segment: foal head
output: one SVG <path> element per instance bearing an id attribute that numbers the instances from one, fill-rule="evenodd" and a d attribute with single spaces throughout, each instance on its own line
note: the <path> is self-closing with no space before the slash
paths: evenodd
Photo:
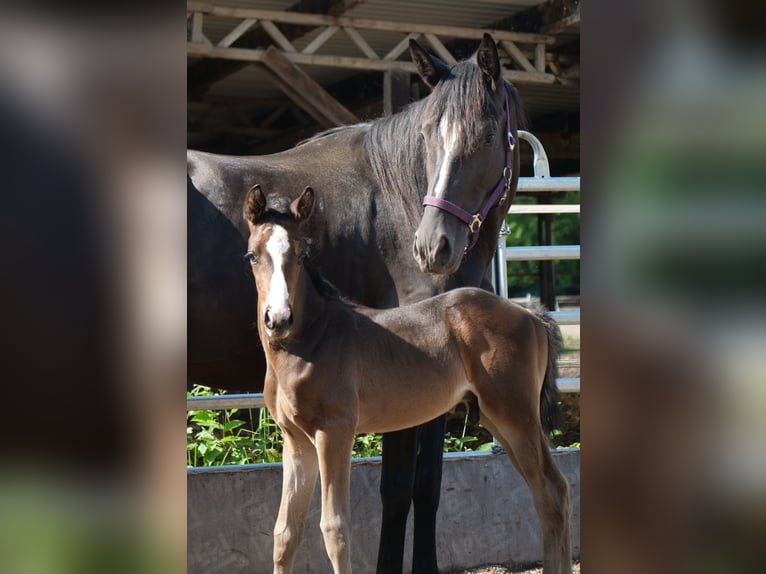
<path id="1" fill-rule="evenodd" d="M 249 228 L 248 250 L 245 256 L 251 264 L 258 294 L 258 322 L 262 340 L 276 341 L 287 338 L 295 329 L 296 317 L 302 317 L 301 309 L 297 308 L 301 303 L 304 286 L 302 280 L 302 265 L 305 249 L 301 227 L 312 212 L 315 196 L 312 188 L 306 187 L 303 193 L 285 208 L 268 208 L 266 199 L 259 185 L 255 185 L 246 195 L 243 208 L 243 213 Z"/>
<path id="2" fill-rule="evenodd" d="M 425 51 L 413 40 L 410 44 L 411 55 L 421 77 L 433 90 L 423 109 L 419 127 L 425 147 L 428 188 L 423 215 L 415 237 L 413 253 L 422 271 L 437 274 L 452 274 L 457 270 L 471 238 L 471 232 L 477 233 L 481 223 L 474 214 L 480 213 L 505 175 L 513 149 L 511 142 L 515 142 L 516 118 L 510 102 L 515 96 L 508 97 L 496 46 L 491 37 L 486 33 L 473 59 L 460 62 L 451 67 Z M 454 206 L 464 213 L 456 216 Z M 515 132 L 511 139 L 509 131 Z"/>

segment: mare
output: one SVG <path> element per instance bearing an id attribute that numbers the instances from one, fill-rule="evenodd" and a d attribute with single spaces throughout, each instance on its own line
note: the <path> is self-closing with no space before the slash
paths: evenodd
<path id="1" fill-rule="evenodd" d="M 302 535 L 318 472 L 321 476 L 322 511 L 320 525 L 334 574 L 350 574 L 350 455 L 356 433 L 395 431 L 417 425 L 443 413 L 468 396 L 477 403 L 485 425 L 493 432 L 530 488 L 543 533 L 545 573 L 571 572 L 570 514 L 568 484 L 551 457 L 544 429 L 557 409 L 556 360 L 562 339 L 554 322 L 484 290 L 468 287 L 454 290 L 405 306 L 384 310 L 355 305 L 339 297 L 334 287 L 323 279 L 307 256 L 301 229 L 313 210 L 316 195 L 310 186 L 287 207 L 278 200 L 269 205 L 259 185 L 248 191 L 243 208 L 250 230 L 247 252 L 258 293 L 258 329 L 267 357 L 264 399 L 284 435 L 284 469 L 281 504 L 274 532 L 274 573 L 290 573 Z"/>
<path id="2" fill-rule="evenodd" d="M 241 259 L 249 232 L 240 209 L 248 189 L 258 183 L 266 195 L 293 200 L 309 183 L 321 196 L 304 233 L 310 239 L 315 265 L 344 295 L 371 307 L 390 308 L 418 301 L 460 286 L 487 286 L 486 275 L 496 247 L 499 229 L 516 191 L 519 171 L 519 146 L 514 146 L 523 113 L 516 90 L 504 80 L 496 46 L 490 35 L 485 35 L 473 57 L 449 67 L 411 41 L 410 53 L 420 76 L 432 89 L 432 94 L 391 116 L 326 131 L 286 151 L 266 156 L 231 157 L 192 151 L 187 152 L 189 183 L 188 379 L 223 387 L 215 373 L 225 364 L 227 389 L 260 391 L 266 368 L 255 328 L 256 293 L 248 268 Z M 419 427 L 384 435 L 381 483 L 382 521 L 377 572 L 401 573 L 406 523 L 411 504 L 414 509 L 413 571 L 423 574 L 438 573 L 435 545 L 435 522 L 440 493 L 444 416 Z"/>

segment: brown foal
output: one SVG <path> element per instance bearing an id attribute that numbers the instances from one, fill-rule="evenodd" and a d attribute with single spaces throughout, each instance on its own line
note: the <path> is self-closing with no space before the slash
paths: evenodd
<path id="1" fill-rule="evenodd" d="M 291 573 L 317 476 L 321 474 L 321 526 L 326 549 L 335 573 L 350 573 L 350 468 L 352 444 L 356 433 L 385 432 L 412 427 L 441 415 L 467 397 L 475 396 L 482 414 L 482 423 L 495 435 L 530 488 L 543 533 L 545 573 L 556 574 L 571 572 L 570 510 L 568 484 L 556 466 L 549 451 L 543 427 L 556 405 L 556 357 L 561 338 L 553 321 L 476 287 L 457 289 L 408 306 L 380 311 L 347 302 L 323 279 L 307 259 L 303 228 L 315 205 L 315 192 L 309 187 L 291 204 L 277 200 L 270 206 L 258 185 L 248 191 L 243 210 L 249 227 L 248 254 L 258 292 L 258 328 L 267 356 L 264 400 L 284 435 L 283 489 L 280 508 L 274 532 L 274 573 Z"/>

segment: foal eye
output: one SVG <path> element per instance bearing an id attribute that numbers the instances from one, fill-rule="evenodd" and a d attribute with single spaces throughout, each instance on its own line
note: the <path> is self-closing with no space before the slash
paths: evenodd
<path id="1" fill-rule="evenodd" d="M 251 264 L 253 264 L 257 263 L 258 259 L 254 252 L 250 251 L 248 251 L 243 257 L 243 259 L 247 261 Z"/>

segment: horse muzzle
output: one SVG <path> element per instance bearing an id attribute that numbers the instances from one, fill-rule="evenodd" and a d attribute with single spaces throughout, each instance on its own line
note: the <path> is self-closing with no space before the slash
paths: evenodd
<path id="1" fill-rule="evenodd" d="M 421 270 L 426 273 L 441 275 L 450 275 L 457 271 L 462 260 L 462 250 L 456 250 L 446 235 L 439 235 L 430 241 L 425 241 L 421 239 L 420 235 L 416 233 L 413 248 L 413 255 Z"/>
<path id="2" fill-rule="evenodd" d="M 273 338 L 283 338 L 287 336 L 293 323 L 293 314 L 291 305 L 287 305 L 279 309 L 275 309 L 268 305 L 264 312 L 263 322 L 268 335 Z"/>

